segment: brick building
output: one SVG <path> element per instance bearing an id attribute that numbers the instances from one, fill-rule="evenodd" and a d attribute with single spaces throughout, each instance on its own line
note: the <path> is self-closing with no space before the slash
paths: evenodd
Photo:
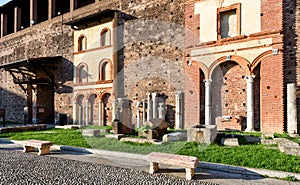
<path id="1" fill-rule="evenodd" d="M 131 112 L 130 121 L 139 128 L 147 119 L 163 118 L 177 128 L 185 128 L 199 124 L 217 124 L 219 129 L 233 129 L 260 130 L 266 132 L 281 132 L 287 129 L 287 83 L 297 83 L 295 45 L 296 3 L 276 0 L 255 0 L 251 1 L 241 0 L 169 0 L 153 1 L 139 0 L 135 1 L 103 0 L 13 0 L 0 7 L 1 18 L 0 31 L 0 66 L 1 70 L 0 89 L 0 108 L 5 108 L 7 113 L 6 118 L 12 121 L 23 121 L 23 107 L 28 106 L 29 121 L 54 123 L 58 122 L 82 124 L 109 125 L 113 119 L 118 118 L 122 111 L 118 103 L 128 100 Z"/>

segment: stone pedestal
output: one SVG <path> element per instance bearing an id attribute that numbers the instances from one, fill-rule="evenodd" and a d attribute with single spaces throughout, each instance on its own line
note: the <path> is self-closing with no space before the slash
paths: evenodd
<path id="1" fill-rule="evenodd" d="M 215 125 L 213 125 L 199 126 L 201 125 L 190 128 L 187 129 L 187 140 L 188 142 L 192 142 L 194 141 L 199 143 L 210 144 L 214 141 L 217 135 L 217 129 Z"/>

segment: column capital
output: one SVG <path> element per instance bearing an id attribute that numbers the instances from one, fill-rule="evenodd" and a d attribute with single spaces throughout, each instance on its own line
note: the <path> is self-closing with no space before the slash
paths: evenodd
<path id="1" fill-rule="evenodd" d="M 140 102 L 137 102 L 136 108 L 138 108 L 140 106 Z"/>
<path id="2" fill-rule="evenodd" d="M 159 94 L 157 92 L 153 92 L 151 93 L 152 97 L 155 97 Z"/>
<path id="3" fill-rule="evenodd" d="M 246 76 L 245 79 L 247 83 L 252 83 L 254 78 L 255 78 L 255 75 L 251 75 L 253 76 Z"/>
<path id="4" fill-rule="evenodd" d="M 183 93 L 183 91 L 175 91 L 175 96 L 178 97 L 182 95 Z"/>
<path id="5" fill-rule="evenodd" d="M 203 82 L 206 83 L 211 83 L 212 81 L 212 79 L 204 79 Z"/>
<path id="6" fill-rule="evenodd" d="M 151 93 L 148 92 L 147 95 L 149 98 L 151 95 Z"/>

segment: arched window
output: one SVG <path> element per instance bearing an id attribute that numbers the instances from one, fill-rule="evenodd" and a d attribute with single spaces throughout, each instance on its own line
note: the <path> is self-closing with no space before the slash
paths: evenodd
<path id="1" fill-rule="evenodd" d="M 88 82 L 88 69 L 86 64 L 82 64 L 78 66 L 78 74 L 77 72 L 78 76 L 78 82 L 81 83 Z"/>
<path id="2" fill-rule="evenodd" d="M 104 28 L 101 32 L 101 46 L 104 46 L 111 45 L 111 33 L 109 29 L 108 28 Z"/>
<path id="3" fill-rule="evenodd" d="M 112 80 L 112 71 L 111 62 L 109 61 L 103 61 L 100 65 L 100 81 L 103 81 Z"/>
<path id="4" fill-rule="evenodd" d="M 81 35 L 78 39 L 78 51 L 83 51 L 87 49 L 87 39 L 85 35 Z"/>

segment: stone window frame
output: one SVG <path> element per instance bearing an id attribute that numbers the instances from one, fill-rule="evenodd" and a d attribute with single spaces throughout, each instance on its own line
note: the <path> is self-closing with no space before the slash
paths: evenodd
<path id="1" fill-rule="evenodd" d="M 218 8 L 217 11 L 217 36 L 218 40 L 224 38 L 221 38 L 221 13 L 232 10 L 234 10 L 236 11 L 237 23 L 237 33 L 236 31 L 237 35 L 235 36 L 240 36 L 241 34 L 241 3 L 237 3 L 229 6 L 223 7 Z"/>
<path id="2" fill-rule="evenodd" d="M 112 41 L 111 36 L 111 30 L 108 28 L 104 28 L 101 30 L 100 37 L 100 45 L 101 47 L 106 46 L 108 46 L 112 45 L 111 42 Z M 106 33 L 108 33 L 108 36 L 106 37 L 109 37 L 109 43 L 103 43 L 107 40 L 106 39 L 105 40 L 103 35 Z"/>
<path id="3" fill-rule="evenodd" d="M 88 82 L 88 66 L 87 64 L 82 62 L 83 63 L 81 63 L 77 66 L 76 75 L 76 82 L 79 83 L 84 83 Z M 82 82 L 81 75 L 81 68 L 84 67 L 85 67 L 86 71 L 87 74 L 85 78 L 86 78 L 86 82 Z"/>
<path id="4" fill-rule="evenodd" d="M 99 67 L 99 78 L 98 76 L 99 81 L 106 82 L 111 82 L 113 79 L 113 75 L 112 64 L 111 60 L 107 59 L 104 59 L 100 62 Z M 103 68 L 106 66 L 104 65 L 109 65 L 110 71 L 110 77 L 112 78 L 108 79 L 103 79 Z"/>
<path id="5" fill-rule="evenodd" d="M 78 52 L 87 50 L 87 39 L 86 35 L 83 34 L 79 36 L 78 39 Z"/>

